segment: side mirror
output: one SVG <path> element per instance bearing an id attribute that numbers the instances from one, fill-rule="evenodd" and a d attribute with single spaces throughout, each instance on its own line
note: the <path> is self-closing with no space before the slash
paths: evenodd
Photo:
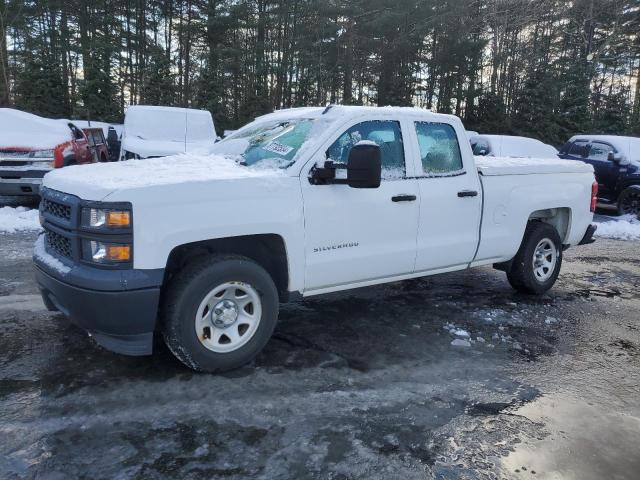
<path id="1" fill-rule="evenodd" d="M 617 164 L 620 164 L 623 159 L 622 155 L 618 153 L 610 152 L 609 152 L 608 156 L 608 160 L 613 162 Z"/>
<path id="2" fill-rule="evenodd" d="M 353 188 L 379 188 L 381 181 L 381 154 L 380 147 L 373 142 L 367 143 L 361 142 L 352 147 L 349 153 L 347 165 L 347 184 Z"/>

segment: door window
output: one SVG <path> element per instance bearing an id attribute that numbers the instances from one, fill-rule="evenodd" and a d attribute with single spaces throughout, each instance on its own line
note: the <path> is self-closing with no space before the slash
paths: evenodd
<path id="1" fill-rule="evenodd" d="M 578 156 L 587 158 L 588 154 L 588 142 L 585 140 L 576 140 L 571 146 L 569 152 L 570 155 Z"/>
<path id="2" fill-rule="evenodd" d="M 444 123 L 420 122 L 416 122 L 415 125 L 420 151 L 421 160 L 423 171 L 426 175 L 447 175 L 458 173 L 463 173 L 463 165 L 457 136 L 452 126 Z"/>
<path id="3" fill-rule="evenodd" d="M 609 153 L 613 152 L 613 148 L 609 145 L 603 143 L 597 142 L 593 142 L 591 146 L 589 153 L 589 160 L 608 160 Z"/>
<path id="4" fill-rule="evenodd" d="M 479 137 L 473 137 L 470 142 L 472 149 L 474 155 L 481 156 L 488 156 L 491 152 L 491 148 L 489 143 L 487 139 Z"/>
<path id="5" fill-rule="evenodd" d="M 405 175 L 405 162 L 403 141 L 400 124 L 396 121 L 367 121 L 355 125 L 346 130 L 329 148 L 326 153 L 326 158 L 335 162 L 346 164 L 352 147 L 362 140 L 375 142 L 380 148 L 381 152 L 382 174 L 382 180 L 403 179 Z"/>

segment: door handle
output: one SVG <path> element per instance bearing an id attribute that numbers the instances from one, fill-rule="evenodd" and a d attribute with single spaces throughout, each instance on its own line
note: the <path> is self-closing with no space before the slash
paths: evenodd
<path id="1" fill-rule="evenodd" d="M 400 194 L 402 195 L 397 195 L 392 197 L 391 200 L 394 202 L 398 202 L 415 201 L 417 197 L 414 195 Z"/>
<path id="2" fill-rule="evenodd" d="M 478 192 L 476 191 L 468 190 L 464 190 L 457 193 L 457 196 L 462 198 L 465 197 L 474 197 L 478 195 Z"/>

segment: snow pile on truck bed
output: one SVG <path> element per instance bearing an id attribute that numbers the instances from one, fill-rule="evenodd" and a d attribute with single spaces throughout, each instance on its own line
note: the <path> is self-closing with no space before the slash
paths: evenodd
<path id="1" fill-rule="evenodd" d="M 65 121 L 48 119 L 17 110 L 5 108 L 0 108 L 0 148 L 14 147 L 32 149 L 51 149 L 56 146 L 71 140 L 71 132 Z"/>
<path id="2" fill-rule="evenodd" d="M 79 188 L 86 189 L 94 187 L 103 191 L 192 182 L 202 182 L 221 179 L 233 179 L 259 177 L 271 177 L 284 175 L 281 170 L 274 168 L 261 168 L 257 165 L 250 167 L 240 165 L 234 159 L 218 155 L 200 156 L 184 154 L 167 157 L 73 166 L 55 170 L 45 176 L 44 185 L 53 189 L 77 194 Z"/>
<path id="3" fill-rule="evenodd" d="M 40 230 L 39 213 L 37 209 L 29 209 L 25 207 L 2 207 L 0 210 L 0 233 L 13 233 L 17 231 Z"/>
<path id="4" fill-rule="evenodd" d="M 602 217 L 603 221 L 600 221 L 600 218 L 595 218 L 598 226 L 594 236 L 624 240 L 640 240 L 640 219 L 639 219 L 632 215 L 627 215 L 620 217 Z"/>
<path id="5" fill-rule="evenodd" d="M 567 173 L 588 173 L 593 172 L 593 167 L 585 162 L 555 158 L 525 158 L 503 157 L 475 156 L 475 162 L 480 174 L 489 176 L 492 175 L 513 175 L 536 174 Z"/>

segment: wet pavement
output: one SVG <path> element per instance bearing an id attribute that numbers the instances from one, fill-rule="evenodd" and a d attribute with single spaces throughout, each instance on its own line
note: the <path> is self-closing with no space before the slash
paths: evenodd
<path id="1" fill-rule="evenodd" d="M 275 336 L 253 364 L 224 375 L 193 374 L 174 359 L 160 341 L 152 357 L 134 358 L 107 353 L 60 315 L 45 311 L 34 284 L 29 250 L 36 233 L 0 235 L 0 478 L 133 478 L 392 479 L 457 478 L 574 479 L 637 479 L 640 469 L 640 243 L 609 240 L 567 251 L 559 283 L 542 298 L 513 293 L 501 272 L 485 268 L 314 298 L 284 306 Z"/>

